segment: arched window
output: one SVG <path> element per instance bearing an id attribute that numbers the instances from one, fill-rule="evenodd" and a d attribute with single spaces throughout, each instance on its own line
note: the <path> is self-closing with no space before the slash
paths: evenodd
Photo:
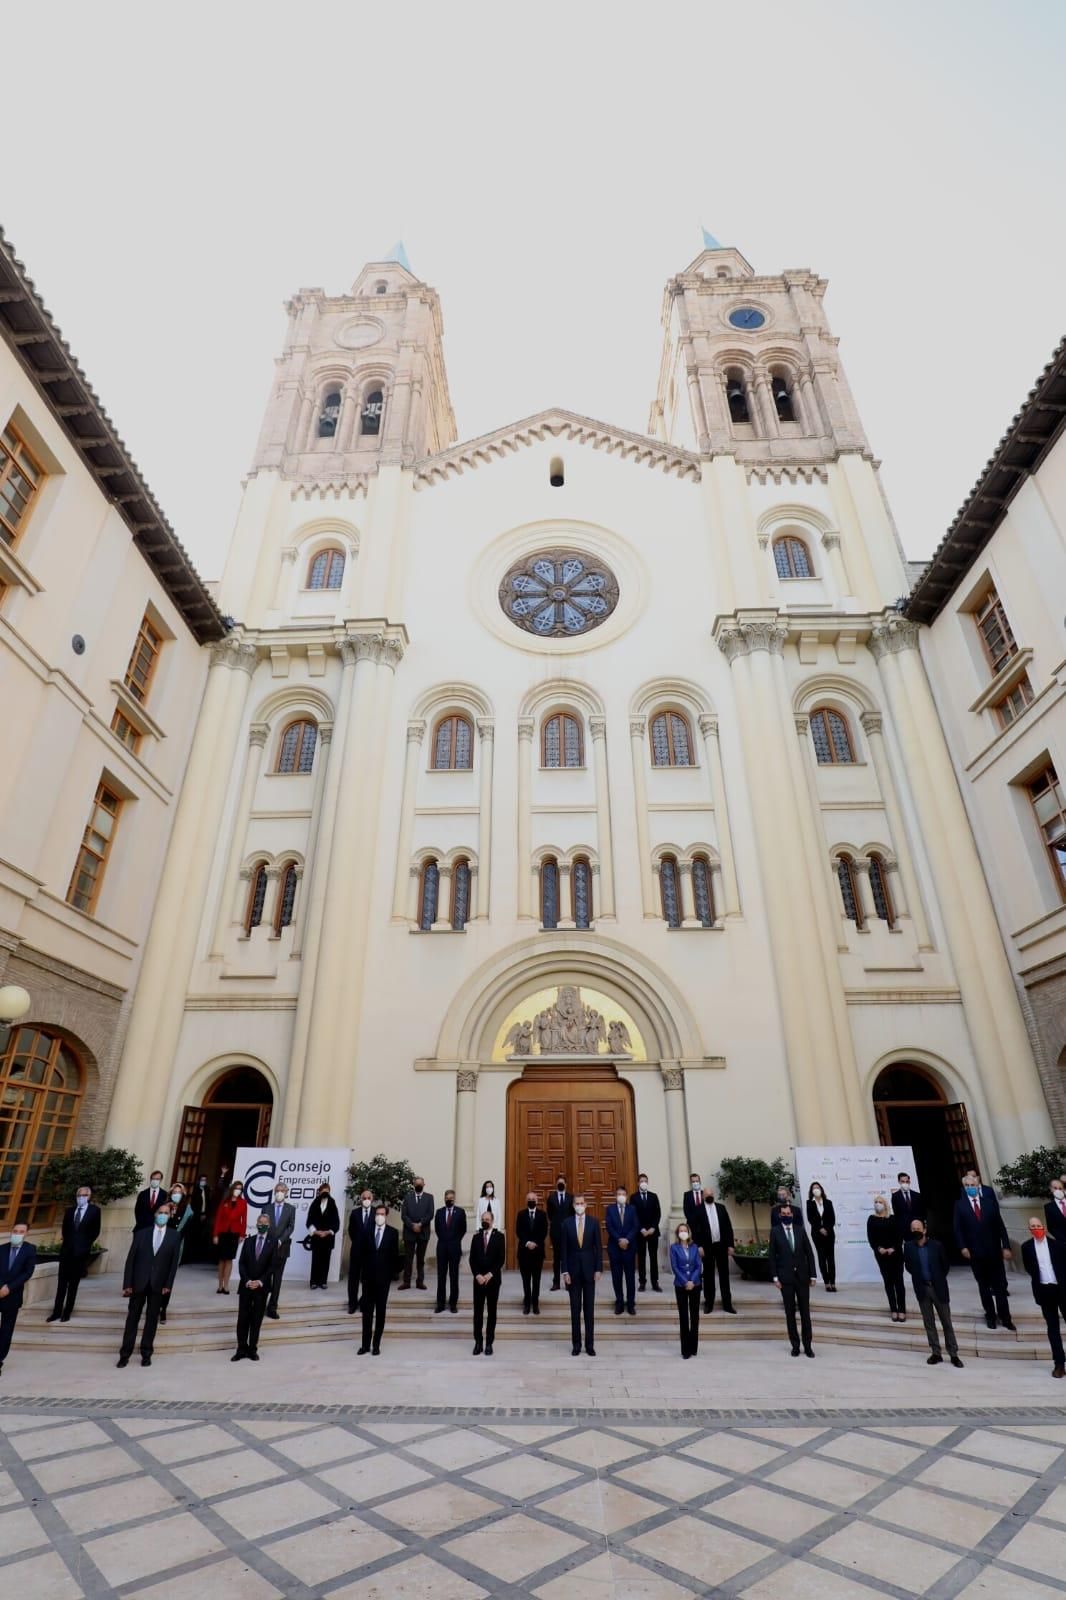
<path id="1" fill-rule="evenodd" d="M 670 928 L 679 928 L 681 924 L 680 901 L 680 891 L 677 860 L 672 856 L 661 857 L 659 875 L 663 917 Z"/>
<path id="2" fill-rule="evenodd" d="M 843 714 L 830 708 L 823 707 L 812 711 L 810 718 L 811 734 L 818 764 L 853 764 L 855 760 L 850 732 L 847 720 Z"/>
<path id="3" fill-rule="evenodd" d="M 593 912 L 592 901 L 592 873 L 590 863 L 586 857 L 578 857 L 573 862 L 571 869 L 571 893 L 573 921 L 578 929 L 588 929 L 591 924 Z"/>
<path id="4" fill-rule="evenodd" d="M 837 865 L 837 873 L 845 914 L 860 930 L 864 924 L 855 878 L 855 867 L 850 857 L 840 856 Z"/>
<path id="5" fill-rule="evenodd" d="M 550 461 L 549 478 L 550 487 L 560 487 L 564 485 L 565 478 L 562 458 L 556 457 Z"/>
<path id="6" fill-rule="evenodd" d="M 385 295 L 388 291 L 388 285 L 386 281 L 379 281 L 375 286 L 375 294 L 380 295 Z"/>
<path id="7" fill-rule="evenodd" d="M 542 739 L 542 758 L 544 768 L 578 768 L 583 766 L 583 742 L 581 725 L 578 719 L 566 713 L 557 713 L 544 721 Z"/>
<path id="8" fill-rule="evenodd" d="M 557 929 L 559 920 L 559 871 L 557 861 L 552 857 L 547 857 L 542 863 L 540 871 L 541 911 L 541 926 L 546 929 Z"/>
<path id="9" fill-rule="evenodd" d="M 250 935 L 252 930 L 261 924 L 267 889 L 267 869 L 265 863 L 259 863 L 253 870 L 250 883 L 244 926 L 245 935 Z"/>
<path id="10" fill-rule="evenodd" d="M 360 433 L 364 436 L 377 436 L 380 432 L 383 415 L 383 390 L 376 388 L 365 395 L 360 418 Z"/>
<path id="11" fill-rule="evenodd" d="M 317 737 L 317 724 L 309 719 L 300 719 L 289 724 L 282 734 L 275 772 L 308 774 L 312 769 Z"/>
<path id="12" fill-rule="evenodd" d="M 316 552 L 309 565 L 307 580 L 307 588 L 311 590 L 339 590 L 342 585 L 345 566 L 345 556 L 343 550 L 333 547 Z"/>
<path id="13" fill-rule="evenodd" d="M 894 910 L 888 884 L 888 873 L 883 859 L 875 854 L 869 857 L 870 882 L 873 901 L 878 918 L 883 921 L 890 927 L 894 926 L 895 920 Z"/>
<path id="14" fill-rule="evenodd" d="M 57 1035 L 31 1026 L 14 1028 L 5 1051 L 0 1052 L 0 1218 L 9 1224 L 19 1221 L 34 1226 L 51 1220 L 55 1201 L 41 1190 L 41 1173 L 47 1162 L 70 1151 L 84 1085 L 83 1069 L 73 1049 Z"/>
<path id="15" fill-rule="evenodd" d="M 341 407 L 341 394 L 339 389 L 331 387 L 325 394 L 319 415 L 317 433 L 319 438 L 331 438 L 335 436 L 339 420 Z"/>
<path id="16" fill-rule="evenodd" d="M 726 397 L 731 421 L 735 424 L 751 424 L 751 416 L 746 387 L 742 375 L 736 371 L 726 374 Z"/>
<path id="17" fill-rule="evenodd" d="M 779 578 L 785 579 L 810 578 L 814 576 L 807 546 L 800 538 L 790 535 L 784 535 L 774 540 L 773 549 L 776 570 Z"/>
<path id="18" fill-rule="evenodd" d="M 779 421 L 789 423 L 796 421 L 796 417 L 790 384 L 784 375 L 775 372 L 771 379 L 771 387 L 772 395 Z"/>
<path id="19" fill-rule="evenodd" d="M 691 869 L 693 894 L 696 918 L 704 928 L 712 927 L 715 919 L 713 899 L 711 869 L 708 857 L 701 855 L 693 857 Z"/>
<path id="20" fill-rule="evenodd" d="M 469 770 L 472 766 L 473 730 L 470 721 L 462 715 L 452 715 L 442 719 L 436 727 L 433 743 L 432 766 L 434 770 Z"/>
<path id="21" fill-rule="evenodd" d="M 454 931 L 461 931 L 465 928 L 470 912 L 471 880 L 471 870 L 469 861 L 462 857 L 454 865 L 452 879 L 452 909 L 451 924 Z"/>
<path id="22" fill-rule="evenodd" d="M 279 884 L 276 900 L 274 924 L 274 935 L 280 935 L 282 929 L 292 925 L 297 885 L 297 869 L 295 863 L 290 862 L 283 870 Z"/>
<path id="23" fill-rule="evenodd" d="M 659 712 L 651 721 L 650 734 L 653 765 L 657 767 L 677 767 L 693 765 L 691 733 L 687 718 L 678 711 Z"/>
<path id="24" fill-rule="evenodd" d="M 437 919 L 439 895 L 439 867 L 436 860 L 430 859 L 425 862 L 422 869 L 419 912 L 419 926 L 422 931 L 430 931 Z"/>

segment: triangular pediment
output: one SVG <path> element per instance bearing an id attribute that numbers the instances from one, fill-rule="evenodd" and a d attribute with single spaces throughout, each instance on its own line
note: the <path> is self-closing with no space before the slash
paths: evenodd
<path id="1" fill-rule="evenodd" d="M 552 408 L 468 441 L 460 442 L 415 464 L 415 487 L 421 488 L 502 459 L 523 448 L 550 440 L 565 440 L 699 483 L 701 458 L 695 453 L 667 444 L 648 435 L 631 432 L 561 408 Z"/>

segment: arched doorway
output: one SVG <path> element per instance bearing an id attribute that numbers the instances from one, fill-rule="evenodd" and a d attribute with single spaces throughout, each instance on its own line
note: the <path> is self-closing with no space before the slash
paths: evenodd
<path id="1" fill-rule="evenodd" d="M 913 1149 L 916 1171 L 912 1176 L 927 1204 L 932 1229 L 945 1244 L 952 1240 L 952 1213 L 963 1173 L 977 1162 L 966 1108 L 963 1103 L 949 1103 L 942 1085 L 927 1068 L 914 1063 L 896 1063 L 882 1069 L 873 1086 L 873 1101 L 881 1144 L 908 1144 Z"/>
<path id="2" fill-rule="evenodd" d="M 268 1142 L 273 1108 L 273 1093 L 263 1073 L 250 1066 L 235 1066 L 215 1080 L 205 1094 L 202 1106 L 185 1106 L 173 1168 L 173 1178 L 190 1188 L 205 1174 L 213 1187 L 217 1184 L 223 1169 L 232 1173 L 237 1148 L 265 1146 Z"/>
<path id="3" fill-rule="evenodd" d="M 85 1086 L 85 1073 L 79 1056 L 61 1034 L 31 1025 L 13 1028 L 6 1050 L 0 1052 L 0 1218 L 4 1223 L 25 1222 L 32 1227 L 50 1223 L 57 1204 L 41 1190 L 41 1174 L 49 1161 L 70 1151 Z"/>
<path id="4" fill-rule="evenodd" d="M 527 1191 L 536 1190 L 544 1203 L 560 1174 L 566 1176 L 571 1192 L 586 1194 L 590 1213 L 602 1220 L 619 1183 L 632 1193 L 636 1178 L 636 1133 L 632 1090 L 612 1066 L 550 1065 L 525 1067 L 522 1077 L 509 1087 L 507 1130 L 507 1217 L 512 1220 L 524 1204 Z M 515 1250 L 512 1227 L 508 1226 L 508 1261 L 513 1267 Z"/>

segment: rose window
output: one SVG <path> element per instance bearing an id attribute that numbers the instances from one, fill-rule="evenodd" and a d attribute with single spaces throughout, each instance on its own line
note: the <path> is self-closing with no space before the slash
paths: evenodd
<path id="1" fill-rule="evenodd" d="M 606 567 L 574 551 L 553 549 L 541 552 L 516 563 L 509 569 L 500 586 L 499 597 L 502 610 L 518 628 L 542 637 L 572 637 L 591 630 L 608 618 L 617 606 L 619 592 L 617 581 Z"/>

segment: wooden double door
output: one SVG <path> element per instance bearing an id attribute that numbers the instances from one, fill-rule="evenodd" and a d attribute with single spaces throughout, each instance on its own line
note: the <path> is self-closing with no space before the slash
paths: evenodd
<path id="1" fill-rule="evenodd" d="M 636 1143 L 632 1091 L 611 1069 L 532 1069 L 510 1088 L 508 1101 L 507 1206 L 508 1263 L 515 1262 L 514 1220 L 529 1191 L 535 1190 L 545 1204 L 560 1174 L 566 1177 L 569 1191 L 585 1193 L 590 1213 L 602 1220 L 619 1184 L 632 1193 L 636 1176 Z"/>

